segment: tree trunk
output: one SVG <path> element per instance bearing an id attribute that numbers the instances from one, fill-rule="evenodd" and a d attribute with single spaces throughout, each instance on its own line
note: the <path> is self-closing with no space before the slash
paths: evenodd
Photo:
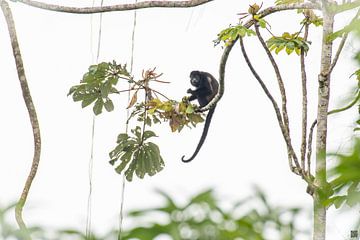
<path id="1" fill-rule="evenodd" d="M 326 150 L 327 128 L 327 117 L 330 94 L 330 73 L 332 50 L 332 43 L 327 40 L 328 36 L 333 32 L 334 15 L 326 9 L 327 7 L 325 1 L 323 1 L 324 6 L 323 7 L 323 36 L 321 54 L 321 66 L 320 73 L 318 77 L 318 106 L 317 121 L 318 123 L 317 128 L 316 151 L 315 187 L 317 186 L 313 195 L 314 217 L 313 240 L 326 240 L 326 208 L 323 206 L 322 201 L 321 193 L 326 192 L 327 181 L 326 176 Z"/>

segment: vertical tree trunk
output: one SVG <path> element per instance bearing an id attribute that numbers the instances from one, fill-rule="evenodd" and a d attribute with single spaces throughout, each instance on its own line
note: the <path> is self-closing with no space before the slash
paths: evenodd
<path id="1" fill-rule="evenodd" d="M 328 36 L 333 32 L 334 15 L 327 10 L 326 1 L 323 1 L 323 34 L 321 54 L 321 66 L 320 73 L 318 77 L 318 106 L 317 121 L 318 123 L 317 128 L 316 151 L 315 187 L 317 186 L 313 195 L 314 219 L 313 240 L 326 240 L 326 209 L 322 203 L 321 192 L 326 189 L 327 182 L 326 175 L 326 150 L 327 128 L 327 117 L 330 94 L 330 71 L 332 51 L 332 43 L 327 40 Z"/>

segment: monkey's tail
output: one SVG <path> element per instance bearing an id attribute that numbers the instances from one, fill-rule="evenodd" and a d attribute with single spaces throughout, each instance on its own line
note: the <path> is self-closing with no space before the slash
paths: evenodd
<path id="1" fill-rule="evenodd" d="M 186 156 L 182 156 L 182 161 L 186 163 L 191 161 L 195 158 L 202 146 L 206 138 L 211 121 L 216 106 L 212 108 L 211 108 L 208 113 L 206 118 L 204 127 L 203 132 L 201 136 L 200 140 L 195 151 L 192 156 L 188 159 L 184 159 L 185 157 Z"/>

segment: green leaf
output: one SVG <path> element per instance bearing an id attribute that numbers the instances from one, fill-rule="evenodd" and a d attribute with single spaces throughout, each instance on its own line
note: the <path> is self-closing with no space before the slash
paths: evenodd
<path id="1" fill-rule="evenodd" d="M 285 50 L 288 55 L 290 55 L 294 50 L 294 48 L 285 47 L 287 48 Z"/>
<path id="2" fill-rule="evenodd" d="M 286 47 L 285 46 L 283 43 L 282 45 L 278 46 L 275 51 L 276 55 L 277 54 Z M 271 50 L 270 49 L 270 51 L 271 51 Z"/>
<path id="3" fill-rule="evenodd" d="M 145 154 L 144 149 L 140 149 L 136 159 L 133 160 L 136 161 L 136 167 L 135 172 L 137 176 L 141 179 L 143 179 L 145 175 L 146 171 L 145 170 Z"/>
<path id="4" fill-rule="evenodd" d="M 188 114 L 194 113 L 194 109 L 192 105 L 193 104 L 189 104 L 187 107 L 185 112 Z"/>
<path id="5" fill-rule="evenodd" d="M 117 139 L 117 143 L 119 143 L 125 141 L 129 139 L 129 135 L 126 133 L 122 133 L 118 135 Z"/>
<path id="6" fill-rule="evenodd" d="M 102 113 L 102 109 L 104 104 L 102 98 L 98 98 L 94 105 L 93 110 L 94 114 L 97 115 L 98 115 Z"/>
<path id="7" fill-rule="evenodd" d="M 97 99 L 97 95 L 93 94 L 85 96 L 83 98 L 82 104 L 82 108 L 84 108 L 91 104 L 92 103 Z"/>
<path id="8" fill-rule="evenodd" d="M 113 111 L 114 110 L 114 106 L 113 103 L 111 99 L 107 99 L 105 103 L 104 104 L 105 109 L 109 112 Z"/>
<path id="9" fill-rule="evenodd" d="M 152 137 L 156 137 L 156 134 L 152 131 L 146 131 L 145 130 L 144 134 L 143 138 L 144 136 L 144 141 L 145 141 L 150 138 Z"/>
<path id="10" fill-rule="evenodd" d="M 139 150 L 137 150 L 134 152 L 133 159 L 130 164 L 128 168 L 125 172 L 125 176 L 127 180 L 127 181 L 131 182 L 133 177 L 134 171 L 135 173 L 138 158 L 139 154 Z"/>
<path id="11" fill-rule="evenodd" d="M 112 85 L 108 82 L 105 83 L 100 86 L 101 97 L 103 98 L 107 98 L 112 87 Z"/>
<path id="12" fill-rule="evenodd" d="M 69 91 L 67 95 L 68 96 L 69 96 L 75 92 L 75 90 L 76 92 L 79 87 L 79 85 L 74 85 L 76 86 L 72 86 Z"/>

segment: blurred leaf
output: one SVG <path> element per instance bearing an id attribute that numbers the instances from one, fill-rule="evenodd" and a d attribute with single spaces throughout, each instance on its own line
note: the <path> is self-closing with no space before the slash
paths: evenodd
<path id="1" fill-rule="evenodd" d="M 338 208 L 345 203 L 351 207 L 357 204 L 360 204 L 360 154 L 360 138 L 355 138 L 351 154 L 347 155 L 337 153 L 332 155 L 336 156 L 338 160 L 338 164 L 329 170 L 329 177 L 334 178 L 330 183 L 334 192 L 337 193 L 344 193 L 345 190 L 347 193 L 346 195 L 342 194 L 342 195 L 333 196 L 330 200 L 324 202 L 329 206 L 333 204 Z"/>

